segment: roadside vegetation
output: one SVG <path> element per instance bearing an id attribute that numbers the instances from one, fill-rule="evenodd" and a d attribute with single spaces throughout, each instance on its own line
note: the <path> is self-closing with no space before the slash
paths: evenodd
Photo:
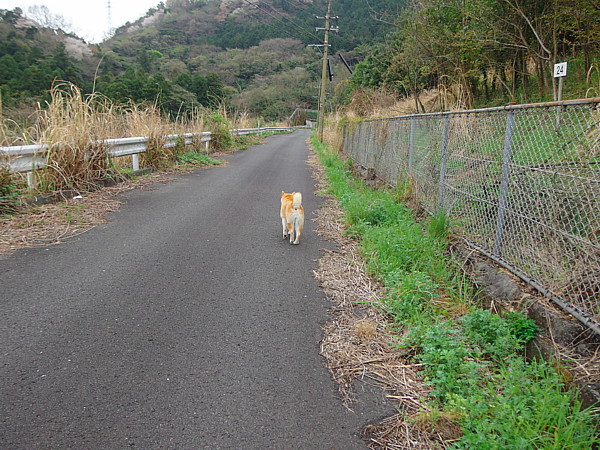
<path id="1" fill-rule="evenodd" d="M 447 223 L 444 217 L 434 217 L 423 223 L 418 223 L 405 201 L 410 194 L 408 185 L 393 189 L 374 190 L 353 175 L 352 161 L 344 159 L 327 145 L 313 139 L 313 144 L 325 169 L 328 180 L 328 191 L 338 200 L 344 211 L 345 233 L 360 243 L 361 252 L 369 274 L 384 286 L 384 294 L 378 303 L 369 305 L 385 315 L 400 338 L 399 351 L 403 351 L 411 361 L 420 364 L 422 377 L 429 390 L 425 411 L 416 416 L 401 419 L 417 421 L 432 429 L 451 422 L 460 428 L 460 437 L 443 444 L 455 448 L 555 448 L 588 449 L 600 443 L 594 423 L 595 411 L 582 408 L 576 392 L 570 391 L 559 367 L 541 360 L 526 361 L 523 355 L 524 345 L 539 333 L 536 324 L 521 310 L 499 315 L 480 308 L 476 293 L 466 278 L 445 253 L 449 243 Z"/>
<path id="2" fill-rule="evenodd" d="M 396 31 L 390 34 L 385 44 L 376 44 L 365 59 L 356 66 L 350 82 L 351 88 L 381 88 L 400 96 L 413 98 L 415 112 L 426 112 L 420 97 L 429 89 L 437 89 L 449 95 L 460 108 L 470 109 L 476 106 L 491 106 L 504 105 L 510 102 L 527 103 L 557 100 L 558 79 L 553 77 L 553 64 L 566 61 L 570 64 L 563 94 L 563 100 L 599 96 L 600 8 L 590 0 L 557 0 L 553 2 L 530 2 L 519 0 L 428 0 L 418 2 L 408 2 L 406 8 L 395 20 Z"/>
<path id="3" fill-rule="evenodd" d="M 51 91 L 51 100 L 47 107 L 36 111 L 30 127 L 5 119 L 0 122 L 0 146 L 39 144 L 47 144 L 50 150 L 47 155 L 45 169 L 35 171 L 35 187 L 28 190 L 25 174 L 10 174 L 5 163 L 0 169 L 0 214 L 13 213 L 18 210 L 19 200 L 26 197 L 68 189 L 85 191 L 96 188 L 100 181 L 132 175 L 132 157 L 109 158 L 103 140 L 124 137 L 148 137 L 147 152 L 140 154 L 140 169 L 171 170 L 177 167 L 196 167 L 222 164 L 209 154 L 247 147 L 259 139 L 254 136 L 238 136 L 231 133 L 231 129 L 256 127 L 256 123 L 246 115 L 231 116 L 225 108 L 212 110 L 198 109 L 193 116 L 187 115 L 173 119 L 152 104 L 131 104 L 121 106 L 100 95 L 83 95 L 79 88 L 69 83 L 56 84 Z M 206 148 L 200 137 L 194 138 L 192 144 L 187 146 L 180 140 L 175 147 L 164 148 L 165 136 L 175 134 L 200 133 L 205 131 L 212 132 L 210 147 Z"/>

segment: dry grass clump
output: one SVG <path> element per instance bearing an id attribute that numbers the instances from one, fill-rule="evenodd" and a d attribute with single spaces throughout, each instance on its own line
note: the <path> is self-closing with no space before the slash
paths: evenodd
<path id="1" fill-rule="evenodd" d="M 55 85 L 51 92 L 52 99 L 46 110 L 41 111 L 33 132 L 39 142 L 48 145 L 47 162 L 47 168 L 38 173 L 38 179 L 43 185 L 52 189 L 71 188 L 83 188 L 93 181 L 104 177 L 108 166 L 108 161 L 105 148 L 100 144 L 93 143 L 102 134 L 104 125 L 109 122 L 105 117 L 111 114 L 107 103 L 103 104 L 109 111 L 97 106 L 100 97 L 91 96 L 84 98 L 80 90 L 75 85 Z"/>
<path id="2" fill-rule="evenodd" d="M 256 118 L 251 117 L 248 111 L 244 111 L 246 110 L 240 112 L 230 120 L 232 125 L 233 129 L 237 129 L 258 128 L 258 122 Z"/>
<path id="3" fill-rule="evenodd" d="M 337 111 L 328 115 L 324 123 L 324 129 L 323 138 L 325 143 L 331 148 L 339 152 L 343 151 L 343 128 L 339 125 L 345 117 L 341 111 Z"/>
<path id="4" fill-rule="evenodd" d="M 369 318 L 365 318 L 360 320 L 355 323 L 355 331 L 358 338 L 361 342 L 367 341 L 373 339 L 377 336 L 377 328 L 378 324 L 373 320 Z"/>
<path id="5" fill-rule="evenodd" d="M 396 102 L 396 96 L 392 93 L 383 89 L 361 89 L 354 92 L 350 103 L 347 109 L 352 111 L 360 117 L 371 117 L 377 112 L 383 109 L 392 107 Z"/>
<path id="6" fill-rule="evenodd" d="M 353 122 L 365 119 L 374 119 L 384 117 L 393 117 L 417 113 L 417 109 L 414 98 L 397 98 L 395 94 L 381 89 L 362 89 L 355 92 L 349 105 L 327 114 L 324 126 L 324 141 L 333 149 L 341 152 L 343 145 L 343 128 L 339 125 L 344 122 Z M 458 107 L 460 104 L 451 91 L 445 90 L 430 90 L 422 93 L 419 98 L 419 112 L 437 112 L 451 109 L 451 105 Z"/>

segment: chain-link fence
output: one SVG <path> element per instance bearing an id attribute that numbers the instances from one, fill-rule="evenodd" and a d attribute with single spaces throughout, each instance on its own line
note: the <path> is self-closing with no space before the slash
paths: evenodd
<path id="1" fill-rule="evenodd" d="M 445 212 L 450 219 L 453 231 L 475 248 L 504 266 L 538 289 L 599 334 L 600 327 L 600 98 L 586 100 L 446 113 L 414 115 L 366 121 L 347 125 L 344 131 L 344 150 L 355 163 L 374 170 L 379 178 L 392 185 L 410 182 L 420 203 L 431 213 Z"/>

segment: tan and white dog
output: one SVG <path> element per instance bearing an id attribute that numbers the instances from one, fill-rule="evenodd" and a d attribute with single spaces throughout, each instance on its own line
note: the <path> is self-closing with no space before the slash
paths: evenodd
<path id="1" fill-rule="evenodd" d="M 282 190 L 281 199 L 281 203 L 280 216 L 282 221 L 283 239 L 289 238 L 291 244 L 299 244 L 299 239 L 303 230 L 304 222 L 304 210 L 302 204 L 302 196 L 300 192 L 286 193 Z"/>

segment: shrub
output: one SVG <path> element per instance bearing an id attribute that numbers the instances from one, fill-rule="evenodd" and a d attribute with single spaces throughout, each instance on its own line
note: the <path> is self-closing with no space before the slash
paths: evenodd
<path id="1" fill-rule="evenodd" d="M 8 214 L 16 212 L 18 208 L 18 192 L 8 168 L 0 167 L 0 214 Z"/>
<path id="2" fill-rule="evenodd" d="M 224 116 L 217 112 L 215 112 L 206 118 L 206 123 L 212 134 L 211 137 L 211 145 L 213 149 L 220 150 L 224 150 L 232 147 L 234 141 L 229 129 L 230 129 L 230 125 Z"/>

